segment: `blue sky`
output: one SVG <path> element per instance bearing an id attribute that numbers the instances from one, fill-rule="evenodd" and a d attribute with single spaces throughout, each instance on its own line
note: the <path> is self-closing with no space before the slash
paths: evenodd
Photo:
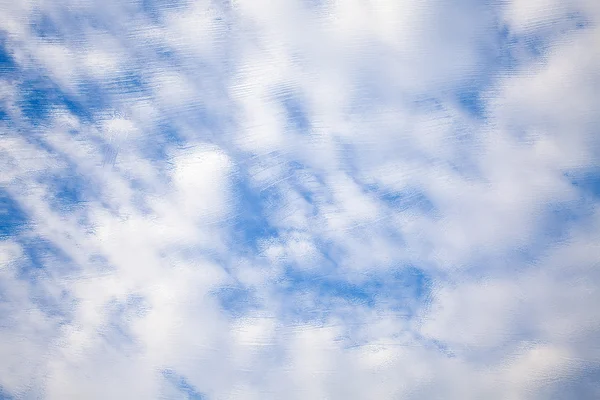
<path id="1" fill-rule="evenodd" d="M 478 2 L 357 0 L 347 1 L 80 1 L 0 1 L 0 399 L 593 399 L 600 398 L 598 379 L 600 360 L 600 199 L 600 8 L 594 0 Z"/>

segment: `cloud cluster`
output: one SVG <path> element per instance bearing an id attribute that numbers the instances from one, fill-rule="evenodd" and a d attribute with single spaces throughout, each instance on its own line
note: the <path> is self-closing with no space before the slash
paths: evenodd
<path id="1" fill-rule="evenodd" d="M 498 399 L 597 398 L 600 394 L 600 311 L 600 228 L 599 188 L 600 8 L 593 0 L 480 2 L 402 1 L 147 1 L 0 1 L 0 398 L 225 399 L 371 399 L 472 398 Z"/>

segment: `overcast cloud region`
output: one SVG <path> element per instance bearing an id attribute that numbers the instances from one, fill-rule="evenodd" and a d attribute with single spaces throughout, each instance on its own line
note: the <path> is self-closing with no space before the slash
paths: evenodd
<path id="1" fill-rule="evenodd" d="M 600 399 L 600 2 L 596 0 L 508 0 L 504 1 L 374 0 L 0 0 L 0 399 L 343 399 L 499 399 Z"/>

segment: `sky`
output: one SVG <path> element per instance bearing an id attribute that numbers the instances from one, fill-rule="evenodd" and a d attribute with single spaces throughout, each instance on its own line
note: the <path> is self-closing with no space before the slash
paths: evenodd
<path id="1" fill-rule="evenodd" d="M 0 0 L 0 399 L 343 399 L 487 399 L 600 399 L 600 3 L 596 0 L 279 0 Z"/>

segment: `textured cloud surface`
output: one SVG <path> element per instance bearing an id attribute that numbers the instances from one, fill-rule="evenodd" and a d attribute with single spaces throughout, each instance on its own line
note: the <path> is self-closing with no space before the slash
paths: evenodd
<path id="1" fill-rule="evenodd" d="M 422 1 L 354 0 L 226 0 L 222 1 L 152 0 L 0 0 L 0 399 L 599 399 L 600 391 L 600 3 L 595 0 Z"/>

